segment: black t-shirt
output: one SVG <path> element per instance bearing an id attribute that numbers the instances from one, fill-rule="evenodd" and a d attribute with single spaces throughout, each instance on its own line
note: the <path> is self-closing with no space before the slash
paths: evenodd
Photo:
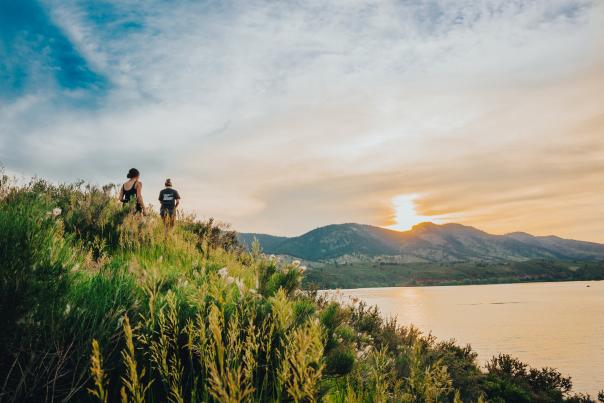
<path id="1" fill-rule="evenodd" d="M 173 209 L 175 206 L 177 199 L 181 199 L 179 193 L 174 189 L 169 187 L 160 191 L 159 198 L 160 203 L 162 208 L 166 208 Z"/>

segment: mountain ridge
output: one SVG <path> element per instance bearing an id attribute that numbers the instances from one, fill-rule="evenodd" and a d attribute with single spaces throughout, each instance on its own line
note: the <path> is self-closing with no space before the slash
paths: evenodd
<path id="1" fill-rule="evenodd" d="M 562 238 L 554 235 L 536 236 L 519 231 L 501 235 L 490 234 L 477 228 L 456 223 L 437 224 L 430 222 L 422 222 L 405 231 L 398 231 L 370 225 L 353 223 L 333 224 L 316 228 L 296 237 L 285 237 L 254 233 L 239 233 L 239 240 L 248 247 L 255 237 L 266 253 L 292 256 L 298 258 L 313 261 L 335 260 L 344 258 L 373 259 L 379 258 L 383 261 L 408 262 L 515 261 L 521 261 L 540 258 L 574 260 L 604 260 L 604 244 Z"/>

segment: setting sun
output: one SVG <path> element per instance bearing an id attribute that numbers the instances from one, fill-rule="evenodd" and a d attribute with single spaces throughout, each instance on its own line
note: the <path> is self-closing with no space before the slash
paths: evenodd
<path id="1" fill-rule="evenodd" d="M 394 210 L 394 218 L 395 224 L 388 226 L 389 229 L 403 231 L 411 229 L 415 225 L 427 221 L 431 221 L 436 223 L 439 221 L 437 217 L 426 216 L 422 216 L 417 213 L 415 200 L 416 202 L 418 195 L 416 194 L 406 194 L 404 195 L 400 195 L 393 198 L 392 203 Z"/>

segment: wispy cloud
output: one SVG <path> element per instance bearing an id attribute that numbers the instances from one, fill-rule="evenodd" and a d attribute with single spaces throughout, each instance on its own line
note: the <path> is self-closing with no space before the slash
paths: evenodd
<path id="1" fill-rule="evenodd" d="M 12 170 L 66 181 L 79 177 L 99 182 L 117 181 L 131 165 L 140 168 L 150 200 L 166 175 L 175 179 L 188 208 L 232 222 L 239 229 L 292 234 L 331 222 L 355 221 L 392 225 L 394 199 L 401 195 L 417 195 L 418 213 L 469 223 L 498 233 L 518 229 L 604 241 L 596 223 L 604 219 L 602 184 L 604 180 L 603 63 L 604 9 L 599 2 L 566 0 L 540 1 L 295 1 L 148 2 L 49 1 L 21 3 L 38 10 L 35 19 L 17 20 L 9 30 L 2 26 L 0 55 L 6 62 L 0 73 L 9 84 L 0 86 L 0 159 Z M 28 69 L 20 79 L 15 71 L 29 55 L 45 68 Z M 44 39 L 33 41 L 32 25 Z M 26 37 L 18 49 L 10 40 Z"/>

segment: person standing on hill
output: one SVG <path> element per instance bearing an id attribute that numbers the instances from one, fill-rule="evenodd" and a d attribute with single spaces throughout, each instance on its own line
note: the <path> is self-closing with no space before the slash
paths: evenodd
<path id="1" fill-rule="evenodd" d="M 120 190 L 119 197 L 120 201 L 125 204 L 129 203 L 132 200 L 136 200 L 136 212 L 144 214 L 144 204 L 142 194 L 142 188 L 143 184 L 140 181 L 140 172 L 135 168 L 131 168 L 127 175 L 128 180 L 123 184 Z"/>
<path id="2" fill-rule="evenodd" d="M 160 210 L 160 214 L 164 222 L 166 229 L 171 229 L 174 225 L 176 209 L 179 204 L 180 200 L 180 196 L 177 190 L 173 189 L 171 179 L 167 178 L 165 182 L 165 188 L 160 191 L 158 200 L 160 201 L 161 205 Z"/>

